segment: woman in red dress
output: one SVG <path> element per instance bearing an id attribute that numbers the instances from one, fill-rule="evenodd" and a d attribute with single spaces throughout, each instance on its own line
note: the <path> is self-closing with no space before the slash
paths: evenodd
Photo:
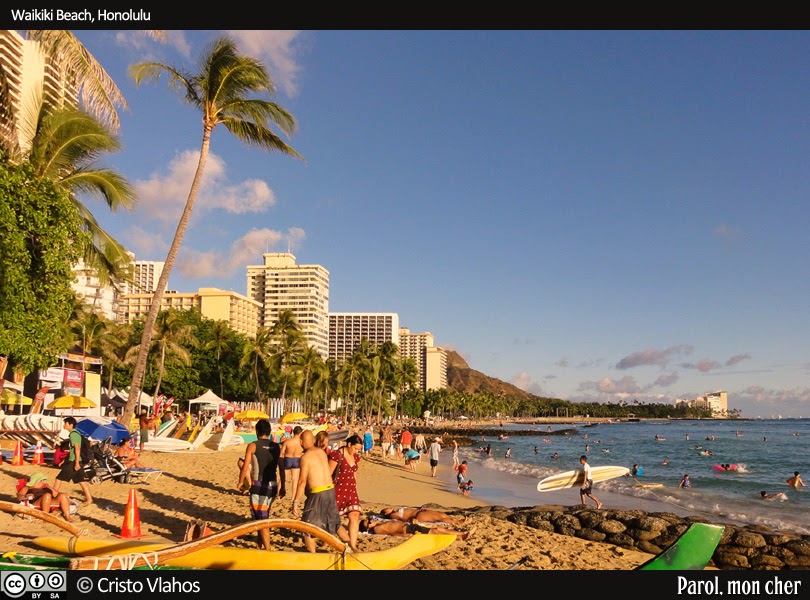
<path id="1" fill-rule="evenodd" d="M 349 535 L 349 544 L 353 551 L 358 551 L 357 542 L 359 530 L 361 507 L 357 490 L 355 474 L 357 470 L 363 448 L 363 441 L 359 435 L 353 435 L 348 438 L 345 446 L 329 453 L 329 466 L 332 471 L 336 494 L 337 507 L 341 516 L 347 516 L 349 521 L 348 531 Z"/>

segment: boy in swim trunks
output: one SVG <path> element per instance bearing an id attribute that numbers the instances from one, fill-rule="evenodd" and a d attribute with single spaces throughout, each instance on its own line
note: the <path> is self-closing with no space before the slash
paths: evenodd
<path id="1" fill-rule="evenodd" d="M 279 462 L 280 448 L 278 444 L 270 438 L 271 426 L 268 420 L 262 419 L 256 423 L 256 430 L 257 440 L 247 445 L 236 488 L 241 490 L 244 484 L 249 483 L 250 500 L 249 501 L 251 516 L 254 520 L 261 520 L 269 518 L 269 510 L 276 497 L 283 498 L 286 493 L 286 483 L 282 475 L 279 485 Z M 270 537 L 269 528 L 259 529 L 260 547 L 270 550 Z"/>
<path id="2" fill-rule="evenodd" d="M 330 533 L 335 534 L 343 541 L 348 543 L 349 539 L 348 531 L 341 523 L 340 515 L 338 511 L 335 490 L 329 465 L 328 457 L 324 449 L 317 446 L 313 432 L 305 429 L 300 435 L 301 445 L 304 451 L 300 458 L 300 474 L 297 487 L 293 496 L 292 509 L 293 515 L 302 519 L 302 521 L 316 526 Z M 304 532 L 304 541 L 306 549 L 310 552 L 316 552 L 316 539 Z M 306 499 L 303 505 L 303 513 L 300 509 L 300 504 L 306 493 Z"/>
<path id="3" fill-rule="evenodd" d="M 292 436 L 286 439 L 281 442 L 281 452 L 280 456 L 282 477 L 291 485 L 290 490 L 296 490 L 300 473 L 300 458 L 304 451 L 301 442 L 301 434 L 303 429 L 300 425 L 296 425 L 292 431 Z"/>

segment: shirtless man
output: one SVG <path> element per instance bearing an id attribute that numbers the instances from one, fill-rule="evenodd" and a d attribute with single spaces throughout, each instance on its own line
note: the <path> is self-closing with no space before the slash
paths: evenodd
<path id="1" fill-rule="evenodd" d="M 281 442 L 280 466 L 282 470 L 282 475 L 290 486 L 290 489 L 296 490 L 300 473 L 300 459 L 304 451 L 301 442 L 301 434 L 303 429 L 300 425 L 296 425 L 292 430 L 293 436 Z"/>
<path id="2" fill-rule="evenodd" d="M 399 521 L 381 521 L 377 520 L 363 519 L 360 523 L 360 532 L 365 532 L 372 534 L 390 535 L 404 537 L 409 537 L 416 533 L 425 534 L 443 534 L 456 535 L 460 540 L 465 540 L 475 533 L 474 529 L 463 532 L 439 526 L 428 527 L 417 523 L 407 523 Z"/>
<path id="3" fill-rule="evenodd" d="M 329 467 L 329 460 L 325 450 L 315 445 L 315 437 L 311 430 L 304 430 L 299 438 L 304 451 L 300 458 L 300 474 L 293 498 L 292 511 L 294 516 L 301 517 L 302 521 L 316 526 L 338 537 L 345 543 L 349 542 L 348 530 L 341 524 L 341 519 L 338 511 L 334 485 Z M 316 539 L 304 532 L 304 542 L 307 550 L 314 553 L 316 549 Z M 305 494 L 307 499 L 303 502 L 303 513 L 299 508 Z"/>
<path id="4" fill-rule="evenodd" d="M 407 522 L 436 523 L 443 523 L 451 525 L 461 525 L 466 522 L 466 518 L 459 518 L 453 517 L 441 512 L 420 507 L 386 507 L 379 512 L 384 518 Z"/>
<path id="5" fill-rule="evenodd" d="M 152 419 L 150 419 L 147 408 L 143 407 L 138 418 L 139 422 L 139 451 L 143 453 L 145 441 L 146 443 L 149 438 L 149 433 L 152 428 Z"/>

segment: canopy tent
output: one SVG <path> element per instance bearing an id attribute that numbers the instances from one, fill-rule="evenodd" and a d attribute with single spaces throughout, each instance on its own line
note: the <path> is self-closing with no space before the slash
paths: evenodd
<path id="1" fill-rule="evenodd" d="M 102 406 L 111 406 L 114 408 L 121 408 L 125 407 L 128 398 L 124 398 L 116 394 L 114 395 L 110 395 L 103 391 L 100 398 Z"/>
<path id="2" fill-rule="evenodd" d="M 229 405 L 229 402 L 221 398 L 210 389 L 199 397 L 189 400 L 189 410 L 192 410 L 194 406 L 198 406 L 198 410 L 219 410 L 220 405 Z"/>

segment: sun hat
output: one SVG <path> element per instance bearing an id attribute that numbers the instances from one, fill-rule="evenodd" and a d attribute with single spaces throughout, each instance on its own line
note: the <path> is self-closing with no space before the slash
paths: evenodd
<path id="1" fill-rule="evenodd" d="M 28 483 L 29 486 L 33 486 L 43 481 L 47 481 L 47 476 L 40 472 L 35 472 L 30 475 Z"/>
<path id="2" fill-rule="evenodd" d="M 441 440 L 441 438 L 439 437 L 435 437 L 435 441 L 440 442 Z"/>

